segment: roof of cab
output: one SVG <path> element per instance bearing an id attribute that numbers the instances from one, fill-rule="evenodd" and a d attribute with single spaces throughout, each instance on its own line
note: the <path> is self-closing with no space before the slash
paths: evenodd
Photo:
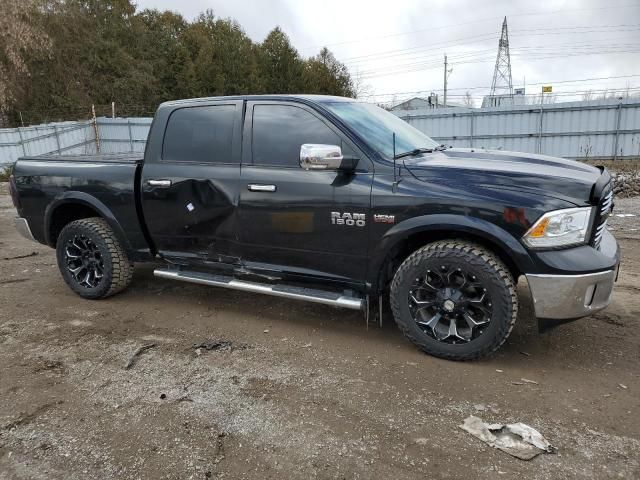
<path id="1" fill-rule="evenodd" d="M 291 95 L 287 94 L 268 94 L 266 95 L 246 95 L 224 96 L 196 98 L 176 100 L 164 102 L 159 106 L 164 107 L 168 107 L 181 105 L 222 100 L 287 100 L 296 99 L 308 102 L 319 103 L 352 102 L 357 100 L 352 98 L 336 96 L 326 95 L 300 94 Z"/>

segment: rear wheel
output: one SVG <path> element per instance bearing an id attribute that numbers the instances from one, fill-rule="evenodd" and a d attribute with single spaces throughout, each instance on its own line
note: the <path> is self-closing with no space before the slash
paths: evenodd
<path id="1" fill-rule="evenodd" d="M 473 243 L 454 240 L 446 240 L 430 244 L 416 251 L 406 259 L 395 274 L 391 287 L 391 305 L 396 322 L 405 335 L 422 350 L 432 355 L 453 360 L 470 360 L 490 354 L 499 348 L 505 341 L 513 328 L 517 316 L 518 302 L 514 280 L 504 263 L 491 252 L 483 247 Z"/>
<path id="2" fill-rule="evenodd" d="M 106 221 L 98 217 L 73 221 L 64 227 L 58 238 L 56 248 L 58 266 L 65 281 L 74 292 L 84 298 L 93 299 L 105 298 L 119 292 L 128 286 L 132 279 L 133 265 L 129 260 L 121 244 Z"/>

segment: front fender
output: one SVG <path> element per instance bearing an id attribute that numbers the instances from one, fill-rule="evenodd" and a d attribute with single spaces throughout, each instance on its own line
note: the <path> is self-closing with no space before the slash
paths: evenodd
<path id="1" fill-rule="evenodd" d="M 45 242 L 50 246 L 56 248 L 50 232 L 53 216 L 57 208 L 66 204 L 77 204 L 87 206 L 95 210 L 101 217 L 105 219 L 114 232 L 116 236 L 123 246 L 129 257 L 131 257 L 132 249 L 121 225 L 108 207 L 102 202 L 88 193 L 75 191 L 67 191 L 56 196 L 47 206 L 45 210 L 44 221 L 44 228 Z"/>
<path id="2" fill-rule="evenodd" d="M 475 237 L 493 245 L 509 257 L 521 272 L 533 271 L 533 261 L 522 244 L 508 232 L 494 224 L 480 218 L 450 214 L 433 214 L 413 217 L 396 224 L 384 234 L 379 243 L 372 252 L 369 273 L 370 285 L 376 285 L 378 274 L 394 248 L 414 234 L 428 232 L 438 233 L 437 238 L 442 238 L 442 233 L 450 234 L 451 238 L 455 238 L 457 234 L 463 234 L 467 237 Z"/>

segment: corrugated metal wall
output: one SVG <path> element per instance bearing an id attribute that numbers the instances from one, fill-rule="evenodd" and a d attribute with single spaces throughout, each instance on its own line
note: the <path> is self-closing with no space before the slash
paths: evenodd
<path id="1" fill-rule="evenodd" d="M 536 153 L 579 159 L 596 158 L 640 158 L 640 101 L 627 99 L 541 105 L 499 107 L 480 109 L 459 108 L 401 111 L 392 112 L 439 142 L 461 147 L 479 147 Z M 88 121 L 66 122 L 14 129 L 0 129 L 0 164 L 13 163 L 19 156 L 62 152 L 67 153 L 95 153 L 97 144 L 93 124 Z M 100 152 L 143 152 L 152 118 L 98 118 L 97 123 Z"/>
<path id="2" fill-rule="evenodd" d="M 87 121 L 79 122 L 61 122 L 29 127 L 9 129 L 0 129 L 0 165 L 13 163 L 18 158 L 25 155 L 40 155 L 46 153 L 95 153 L 95 133 L 92 123 Z"/>
<path id="3" fill-rule="evenodd" d="M 153 118 L 99 118 L 97 122 L 100 141 L 100 150 L 105 153 L 120 152 L 144 152 L 148 133 Z"/>
<path id="4" fill-rule="evenodd" d="M 537 153 L 576 159 L 597 158 L 640 158 L 640 102 L 636 99 L 626 99 L 539 105 L 498 107 L 481 109 L 458 108 L 400 111 L 392 112 L 439 142 L 459 147 L 487 148 Z"/>
<path id="5" fill-rule="evenodd" d="M 96 152 L 99 142 L 101 152 L 105 153 L 120 152 L 143 152 L 152 118 L 97 118 L 98 142 L 96 140 L 94 124 L 90 121 L 65 122 L 46 124 L 37 126 L 8 129 L 0 129 L 0 165 L 13 163 L 20 157 L 26 155 L 37 155 L 63 153 L 90 154 Z"/>

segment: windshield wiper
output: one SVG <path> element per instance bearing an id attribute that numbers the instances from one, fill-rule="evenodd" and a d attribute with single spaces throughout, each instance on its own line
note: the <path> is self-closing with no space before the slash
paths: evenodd
<path id="1" fill-rule="evenodd" d="M 434 148 L 426 148 L 422 147 L 424 148 L 417 148 L 410 151 L 405 152 L 398 154 L 394 155 L 394 159 L 398 159 L 411 156 L 416 156 L 423 153 L 432 153 L 434 152 Z M 438 148 L 440 147 L 435 147 Z"/>

